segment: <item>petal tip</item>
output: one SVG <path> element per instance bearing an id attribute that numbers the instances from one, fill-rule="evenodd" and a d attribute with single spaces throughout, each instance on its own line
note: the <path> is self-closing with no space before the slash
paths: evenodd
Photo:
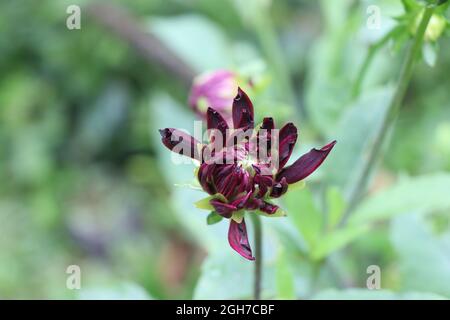
<path id="1" fill-rule="evenodd" d="M 162 138 L 163 138 L 167 137 L 169 129 L 167 128 L 163 128 L 165 129 L 160 129 L 158 130 Z"/>

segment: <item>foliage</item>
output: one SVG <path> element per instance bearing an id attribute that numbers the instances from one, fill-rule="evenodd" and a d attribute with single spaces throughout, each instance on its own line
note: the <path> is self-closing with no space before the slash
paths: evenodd
<path id="1" fill-rule="evenodd" d="M 368 191 L 347 218 L 348 200 L 356 177 L 373 143 L 391 100 L 405 52 L 414 37 L 424 9 L 424 1 L 374 1 L 382 15 L 381 30 L 367 29 L 366 1 L 247 1 L 253 15 L 242 9 L 247 0 L 208 1 L 117 0 L 112 3 L 128 11 L 137 26 L 152 34 L 195 73 L 222 68 L 234 70 L 253 80 L 252 96 L 258 124 L 264 115 L 272 115 L 278 127 L 289 120 L 300 126 L 300 145 L 291 159 L 333 138 L 338 141 L 333 153 L 303 188 L 292 188 L 278 204 L 284 210 L 280 217 L 264 220 L 263 299 L 450 299 L 450 172 L 450 77 L 448 1 L 438 6 L 422 47 L 420 57 L 394 127 L 389 129 L 376 169 L 370 177 Z M 192 130 L 196 115 L 187 107 L 188 87 L 180 75 L 167 70 L 162 62 L 144 58 L 139 50 L 87 12 L 93 1 L 27 1 L 0 2 L 0 176 L 4 182 L 0 188 L 0 298 L 5 298 L 222 299 L 251 299 L 253 264 L 234 254 L 224 241 L 228 226 L 215 213 L 199 209 L 193 204 L 205 197 L 193 183 L 194 164 L 175 166 L 161 144 L 157 129 L 168 126 Z M 78 3 L 82 9 L 82 29 L 69 31 L 65 25 L 67 5 Z M 82 290 L 66 289 L 66 267 L 75 264 L 82 268 Z M 367 266 L 376 264 L 381 268 L 382 290 L 366 290 Z"/>

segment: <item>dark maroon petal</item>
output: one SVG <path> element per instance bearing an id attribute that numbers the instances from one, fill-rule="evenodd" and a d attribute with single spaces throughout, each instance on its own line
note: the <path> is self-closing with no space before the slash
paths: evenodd
<path id="1" fill-rule="evenodd" d="M 273 182 L 273 181 L 272 177 L 268 176 L 260 175 L 256 174 L 254 178 L 254 183 L 258 185 L 259 189 L 259 191 L 257 195 L 259 197 L 263 197 L 272 186 Z"/>
<path id="2" fill-rule="evenodd" d="M 264 129 L 269 131 L 275 128 L 274 121 L 272 117 L 265 117 L 263 120 L 261 127 L 261 129 Z"/>
<path id="3" fill-rule="evenodd" d="M 278 209 L 279 207 L 277 205 L 271 204 L 267 202 L 263 201 L 263 204 L 258 208 L 262 211 L 270 215 L 270 214 L 274 214 Z"/>
<path id="4" fill-rule="evenodd" d="M 215 199 L 211 200 L 210 199 L 210 204 L 214 207 L 215 211 L 220 215 L 226 218 L 231 218 L 233 212 L 238 210 L 237 209 L 235 205 L 229 204 L 224 203 L 219 200 Z"/>
<path id="5" fill-rule="evenodd" d="M 233 201 L 231 204 L 237 208 L 238 210 L 244 208 L 252 194 L 252 192 L 250 191 L 243 196 Z"/>
<path id="6" fill-rule="evenodd" d="M 228 199 L 232 199 L 234 195 L 238 193 L 238 189 L 241 182 L 241 169 L 236 166 L 237 165 L 232 165 L 232 169 L 229 174 L 222 179 L 220 179 L 215 176 L 214 179 L 218 192 L 220 193 Z"/>
<path id="7" fill-rule="evenodd" d="M 245 92 L 240 88 L 238 88 L 238 92 L 236 96 L 233 101 L 232 112 L 233 124 L 235 129 L 242 128 L 254 128 L 254 115 L 253 106 L 251 101 Z"/>
<path id="8" fill-rule="evenodd" d="M 209 107 L 207 111 L 207 129 L 215 129 L 219 130 L 222 134 L 222 141 L 225 142 L 226 140 L 226 130 L 228 129 L 228 125 L 224 118 L 215 110 L 213 108 Z"/>
<path id="9" fill-rule="evenodd" d="M 273 214 L 277 211 L 279 207 L 276 205 L 267 202 L 261 199 L 257 198 L 252 198 L 247 202 L 246 209 L 250 211 L 253 210 L 259 210 L 268 214 Z"/>
<path id="10" fill-rule="evenodd" d="M 288 184 L 285 177 L 283 177 L 280 181 L 273 185 L 272 188 L 270 195 L 270 197 L 275 198 L 277 198 L 283 195 L 288 189 Z"/>
<path id="11" fill-rule="evenodd" d="M 336 140 L 319 149 L 311 149 L 311 151 L 303 155 L 290 166 L 283 169 L 277 174 L 276 180 L 280 182 L 283 177 L 286 178 L 287 183 L 291 184 L 301 180 L 308 176 L 318 168 L 328 155 L 336 143 Z"/>
<path id="12" fill-rule="evenodd" d="M 269 160 L 264 158 L 266 155 L 266 157 L 270 156 L 271 143 L 272 141 L 271 132 L 274 128 L 274 123 L 273 118 L 264 118 L 261 126 L 258 132 L 257 137 L 257 142 L 256 140 L 258 154 L 257 154 L 259 162 L 260 161 L 262 161 Z"/>
<path id="13" fill-rule="evenodd" d="M 190 157 L 194 159 L 201 160 L 201 153 L 198 148 L 199 148 L 200 142 L 191 136 L 179 130 L 171 128 L 167 128 L 159 130 L 162 138 L 162 143 L 170 150 L 182 155 Z"/>
<path id="14" fill-rule="evenodd" d="M 289 159 L 292 153 L 294 147 L 297 140 L 297 129 L 293 123 L 288 123 L 280 130 L 279 135 L 279 171 L 283 168 Z"/>
<path id="15" fill-rule="evenodd" d="M 202 164 L 201 164 L 199 169 L 198 172 L 198 178 L 199 182 L 203 189 L 203 190 L 212 195 L 216 193 L 216 190 L 213 184 L 212 185 L 211 174 L 215 167 L 215 165 L 211 165 L 204 163 Z"/>
<path id="16" fill-rule="evenodd" d="M 230 221 L 230 225 L 228 234 L 228 238 L 230 246 L 243 257 L 249 260 L 256 260 L 252 255 L 251 247 L 250 247 L 244 218 L 241 223 L 237 223 L 232 218 Z"/>

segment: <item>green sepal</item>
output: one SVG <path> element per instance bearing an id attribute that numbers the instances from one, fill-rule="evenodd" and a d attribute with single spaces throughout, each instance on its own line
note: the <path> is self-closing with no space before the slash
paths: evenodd
<path id="1" fill-rule="evenodd" d="M 215 224 L 219 222 L 223 219 L 223 217 L 215 212 L 216 211 L 211 211 L 211 213 L 207 216 L 206 220 L 208 225 L 211 225 Z"/>
<path id="2" fill-rule="evenodd" d="M 240 211 L 233 212 L 231 219 L 232 219 L 236 222 L 240 224 L 241 223 L 242 223 L 245 213 L 245 210 L 238 210 Z"/>
<path id="3" fill-rule="evenodd" d="M 194 203 L 194 204 L 197 208 L 210 211 L 214 211 L 216 209 L 210 204 L 210 200 L 217 199 L 225 203 L 226 203 L 226 199 L 225 198 L 222 194 L 218 193 L 213 195 L 202 199 Z"/>

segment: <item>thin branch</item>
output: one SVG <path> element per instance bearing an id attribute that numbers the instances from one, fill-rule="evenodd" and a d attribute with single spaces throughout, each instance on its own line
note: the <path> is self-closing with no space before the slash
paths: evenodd
<path id="1" fill-rule="evenodd" d="M 193 79 L 196 74 L 195 70 L 181 59 L 172 51 L 159 39 L 154 35 L 145 31 L 136 23 L 136 19 L 128 13 L 125 9 L 113 4 L 103 3 L 88 4 L 85 9 L 88 15 L 94 19 L 98 23 L 103 26 L 112 33 L 129 44 L 133 48 L 150 64 L 160 66 L 180 80 L 187 86 L 191 85 Z"/>
<path id="2" fill-rule="evenodd" d="M 260 218 L 256 213 L 252 213 L 251 215 L 254 228 L 255 248 L 255 258 L 254 281 L 254 300 L 260 300 L 261 296 L 262 267 L 263 258 L 262 251 L 262 228 Z"/>

